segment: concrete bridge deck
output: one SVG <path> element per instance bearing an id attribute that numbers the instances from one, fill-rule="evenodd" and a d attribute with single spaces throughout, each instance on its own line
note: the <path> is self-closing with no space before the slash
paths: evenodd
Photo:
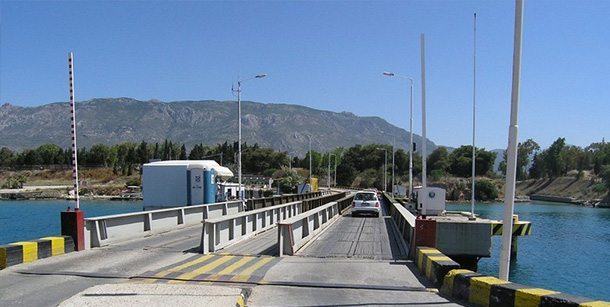
<path id="1" fill-rule="evenodd" d="M 156 304 L 163 304 L 163 298 L 170 299 L 172 291 L 162 287 L 168 287 L 183 295 L 175 298 L 173 305 L 204 305 L 208 302 L 223 305 L 214 300 L 229 295 L 234 302 L 239 289 L 251 289 L 247 306 L 302 306 L 427 305 L 460 306 L 430 290 L 431 285 L 419 272 L 412 262 L 406 260 L 406 249 L 396 237 L 393 221 L 385 217 L 375 218 L 353 218 L 349 213 L 341 217 L 295 256 L 276 258 L 277 252 L 277 231 L 269 230 L 252 240 L 244 241 L 213 254 L 203 255 L 197 253 L 201 237 L 201 226 L 195 226 L 131 241 L 45 259 L 0 270 L 0 305 L 15 306 L 54 306 L 74 296 L 63 304 L 68 306 L 91 303 L 102 306 L 138 302 L 145 298 Z M 112 283 L 113 291 L 97 293 L 88 288 Z M 157 287 L 157 298 L 149 292 Z M 224 287 L 211 289 L 211 285 Z"/>

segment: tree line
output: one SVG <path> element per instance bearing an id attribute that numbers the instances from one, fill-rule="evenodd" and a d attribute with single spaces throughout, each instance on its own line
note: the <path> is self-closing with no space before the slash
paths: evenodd
<path id="1" fill-rule="evenodd" d="M 535 141 L 531 139 L 518 144 L 517 163 L 517 180 L 561 177 L 567 175 L 569 171 L 575 170 L 577 178 L 583 178 L 586 171 L 593 173 L 605 183 L 607 189 L 610 189 L 610 145 L 603 140 L 600 142 L 595 142 L 583 148 L 572 145 L 567 145 L 565 138 L 559 138 L 554 141 L 548 149 L 541 150 L 539 145 Z M 506 174 L 506 154 L 504 154 L 504 160 L 500 165 L 500 170 L 502 174 Z"/>
<path id="2" fill-rule="evenodd" d="M 102 144 L 97 144 L 88 149 L 83 147 L 77 150 L 77 156 L 79 167 L 112 167 L 115 174 L 130 175 L 143 164 L 155 160 L 200 160 L 205 159 L 214 160 L 223 165 L 234 166 L 236 161 L 237 143 L 231 144 L 225 143 L 212 147 L 198 144 L 188 151 L 186 145 L 166 140 L 162 143 L 148 143 L 144 141 L 138 144 L 129 142 L 110 146 Z M 56 165 L 70 166 L 72 157 L 71 149 L 64 149 L 54 144 L 45 144 L 33 149 L 27 149 L 18 153 L 12 151 L 6 147 L 0 148 L 0 167 L 11 168 L 29 168 L 37 166 Z M 242 147 L 242 160 L 244 172 L 249 172 L 255 174 L 260 174 L 269 169 L 278 169 L 283 165 L 288 164 L 287 154 L 283 152 L 278 152 L 268 148 L 262 148 L 255 144 L 251 146 L 245 143 Z"/>
<path id="3" fill-rule="evenodd" d="M 280 176 L 293 176 L 288 182 L 304 182 L 309 175 L 310 155 L 313 174 L 324 179 L 329 175 L 328 168 L 339 186 L 349 186 L 367 188 L 372 186 L 382 190 L 384 183 L 384 168 L 387 175 L 387 186 L 391 188 L 392 162 L 392 151 L 394 155 L 394 171 L 397 184 L 409 182 L 409 153 L 401 149 L 393 150 L 393 146 L 382 144 L 356 145 L 346 149 L 341 147 L 329 152 L 324 153 L 313 151 L 300 157 L 288 153 L 245 143 L 242 147 L 242 169 L 244 173 L 271 176 L 281 169 Z M 161 143 L 123 143 L 110 146 L 101 144 L 93 145 L 90 149 L 84 148 L 78 149 L 77 157 L 81 167 L 112 167 L 116 174 L 129 175 L 142 164 L 153 160 L 191 160 L 212 159 L 236 172 L 237 142 L 218 144 L 214 147 L 198 144 L 187 150 L 186 145 L 166 140 Z M 517 180 L 533 178 L 551 178 L 566 175 L 569 170 L 577 170 L 580 177 L 584 171 L 590 171 L 600 177 L 610 189 L 610 145 L 604 142 L 592 144 L 584 148 L 566 145 L 565 138 L 559 138 L 548 148 L 543 151 L 535 141 L 530 139 L 518 144 L 517 159 Z M 432 181 L 448 176 L 470 178 L 472 170 L 472 146 L 465 145 L 451 151 L 445 147 L 438 147 L 427 158 L 427 173 Z M 52 144 L 46 144 L 34 149 L 28 149 L 17 154 L 6 147 L 0 148 L 0 166 L 12 168 L 27 167 L 42 165 L 71 165 L 71 151 Z M 505 174 L 506 166 L 506 152 L 498 170 L 494 170 L 496 153 L 477 147 L 475 152 L 476 166 L 475 172 L 477 176 L 496 177 L 500 173 Z M 418 153 L 413 154 L 413 178 L 421 180 L 422 174 L 422 156 Z M 300 177 L 291 169 L 295 168 L 306 170 Z"/>

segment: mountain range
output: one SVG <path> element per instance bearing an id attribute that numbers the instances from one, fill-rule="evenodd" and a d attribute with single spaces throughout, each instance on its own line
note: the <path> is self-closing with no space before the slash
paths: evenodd
<path id="1" fill-rule="evenodd" d="M 77 140 L 79 148 L 100 144 L 111 145 L 126 142 L 162 143 L 166 140 L 185 144 L 189 148 L 200 143 L 211 146 L 226 142 L 238 141 L 237 101 L 179 101 L 175 102 L 141 101 L 129 98 L 105 98 L 90 100 L 76 103 Z M 298 105 L 242 101 L 242 141 L 250 145 L 255 144 L 300 155 L 308 151 L 310 137 L 312 150 L 324 152 L 343 146 L 347 148 L 359 144 L 364 145 L 376 143 L 392 145 L 395 141 L 396 147 L 408 151 L 409 133 L 405 130 L 397 127 L 378 117 L 361 117 L 349 112 L 334 112 L 314 109 Z M 68 102 L 57 102 L 34 107 L 23 107 L 7 104 L 0 106 L 0 147 L 7 147 L 15 152 L 33 148 L 46 143 L 52 143 L 68 149 L 71 145 L 70 126 L 70 108 Z M 414 134 L 414 141 L 417 145 L 417 152 L 421 151 L 422 137 Z M 426 146 L 428 154 L 438 147 L 428 139 Z"/>

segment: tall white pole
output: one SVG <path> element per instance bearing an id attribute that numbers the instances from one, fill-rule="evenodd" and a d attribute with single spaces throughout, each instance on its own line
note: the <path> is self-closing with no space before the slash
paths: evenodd
<path id="1" fill-rule="evenodd" d="M 516 0 L 514 45 L 512 90 L 511 97 L 511 110 L 509 132 L 509 137 L 507 163 L 507 171 L 505 189 L 505 195 L 503 223 L 503 230 L 501 252 L 500 263 L 499 278 L 508 281 L 509 275 L 511 245 L 513 225 L 512 221 L 514 208 L 517 156 L 518 120 L 519 97 L 520 85 L 521 62 L 522 42 L 523 12 L 523 0 Z"/>
<path id="2" fill-rule="evenodd" d="M 409 154 L 410 152 L 409 159 L 409 201 L 413 200 L 412 199 L 413 179 L 412 180 L 413 171 L 412 173 L 413 165 L 413 79 L 409 77 L 410 83 L 410 139 Z"/>
<path id="3" fill-rule="evenodd" d="M 475 218 L 474 210 L 475 198 L 475 179 L 476 149 L 475 145 L 476 119 L 476 13 L 474 13 L 474 58 L 473 73 L 474 77 L 473 88 L 473 127 L 472 138 L 473 136 L 472 145 L 472 176 L 471 199 L 471 218 Z"/>
<path id="4" fill-rule="evenodd" d="M 242 190 L 242 135 L 241 112 L 241 83 L 250 80 L 255 79 L 262 78 L 266 77 L 266 74 L 261 74 L 248 79 L 242 80 L 238 80 L 238 91 L 237 89 L 238 95 L 238 162 L 238 183 L 239 199 L 242 200 L 244 199 L 244 194 Z M 232 90 L 233 92 L 233 87 Z"/>
<path id="5" fill-rule="evenodd" d="M 330 169 L 331 164 L 330 159 L 331 155 L 329 152 L 328 159 L 328 188 L 330 191 L 330 183 L 331 173 L 330 174 L 331 167 Z"/>
<path id="6" fill-rule="evenodd" d="M 395 139 L 392 146 L 392 190 L 391 188 L 392 193 L 392 197 L 396 196 L 395 195 L 395 143 L 394 145 Z"/>
<path id="7" fill-rule="evenodd" d="M 387 192 L 387 148 L 385 148 L 385 154 L 384 171 L 384 192 Z"/>
<path id="8" fill-rule="evenodd" d="M 70 52 L 68 62 L 69 60 L 69 78 L 71 109 L 71 118 L 72 158 L 73 177 L 74 183 L 75 210 L 79 210 L 80 206 L 79 201 L 79 196 L 78 194 L 79 188 L 77 155 L 76 134 L 75 105 L 74 78 L 74 69 L 73 54 L 74 53 Z"/>
<path id="9" fill-rule="evenodd" d="M 335 154 L 334 157 L 334 182 L 336 188 L 337 180 L 336 182 L 337 168 L 337 154 Z"/>
<path id="10" fill-rule="evenodd" d="M 241 112 L 241 81 L 238 81 L 238 187 L 239 199 L 243 201 L 242 184 L 242 135 Z"/>
<path id="11" fill-rule="evenodd" d="M 422 187 L 425 189 L 427 186 L 427 168 L 426 164 L 427 160 L 426 147 L 427 140 L 426 133 L 426 96 L 425 85 L 426 81 L 425 76 L 425 37 L 423 33 L 421 35 L 421 65 L 422 87 Z"/>
<path id="12" fill-rule="evenodd" d="M 309 168 L 310 172 L 309 176 L 309 180 L 310 186 L 312 183 L 312 178 L 313 174 L 312 165 L 312 153 L 311 142 L 311 138 L 312 137 L 308 136 L 309 140 Z M 311 188 L 313 188 L 312 186 Z"/>

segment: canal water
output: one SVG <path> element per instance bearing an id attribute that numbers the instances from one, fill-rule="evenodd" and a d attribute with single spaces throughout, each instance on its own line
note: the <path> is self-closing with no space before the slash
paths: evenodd
<path id="1" fill-rule="evenodd" d="M 0 201 L 0 245 L 23 240 L 30 240 L 48 236 L 61 235 L 60 212 L 65 211 L 70 206 L 74 210 L 75 201 L 59 200 L 48 200 L 36 201 L 20 200 L 18 201 Z M 80 200 L 80 208 L 84 213 L 84 217 L 91 217 L 132 212 L 143 211 L 143 206 L 141 201 L 96 201 Z"/>
<path id="2" fill-rule="evenodd" d="M 511 263 L 510 280 L 517 283 L 601 300 L 610 301 L 610 209 L 599 209 L 545 202 L 517 203 L 514 209 L 520 220 L 532 221 L 533 226 L 533 235 L 519 238 L 519 258 Z M 60 212 L 65 210 L 69 206 L 74 206 L 74 202 L 68 201 L 0 201 L 0 245 L 21 240 L 28 240 L 60 234 Z M 142 202 L 82 201 L 81 208 L 87 217 L 142 211 Z M 501 236 L 493 236 L 492 258 L 483 258 L 479 263 L 479 272 L 493 276 L 498 276 Z M 503 203 L 475 204 L 475 212 L 484 218 L 502 219 L 503 211 Z M 456 211 L 470 211 L 470 204 L 447 204 L 447 210 Z"/>
<path id="3" fill-rule="evenodd" d="M 563 204 L 544 202 L 516 203 L 514 212 L 519 215 L 519 220 L 532 221 L 532 235 L 518 238 L 518 259 L 510 264 L 509 280 L 516 283 L 602 300 L 610 301 L 610 209 L 592 208 Z M 479 260 L 479 272 L 498 277 L 501 240 L 501 236 L 494 236 L 492 240 L 492 257 Z M 503 219 L 503 204 L 494 203 L 492 204 L 475 204 L 475 212 L 484 218 Z M 447 204 L 447 210 L 470 212 L 470 204 Z"/>

